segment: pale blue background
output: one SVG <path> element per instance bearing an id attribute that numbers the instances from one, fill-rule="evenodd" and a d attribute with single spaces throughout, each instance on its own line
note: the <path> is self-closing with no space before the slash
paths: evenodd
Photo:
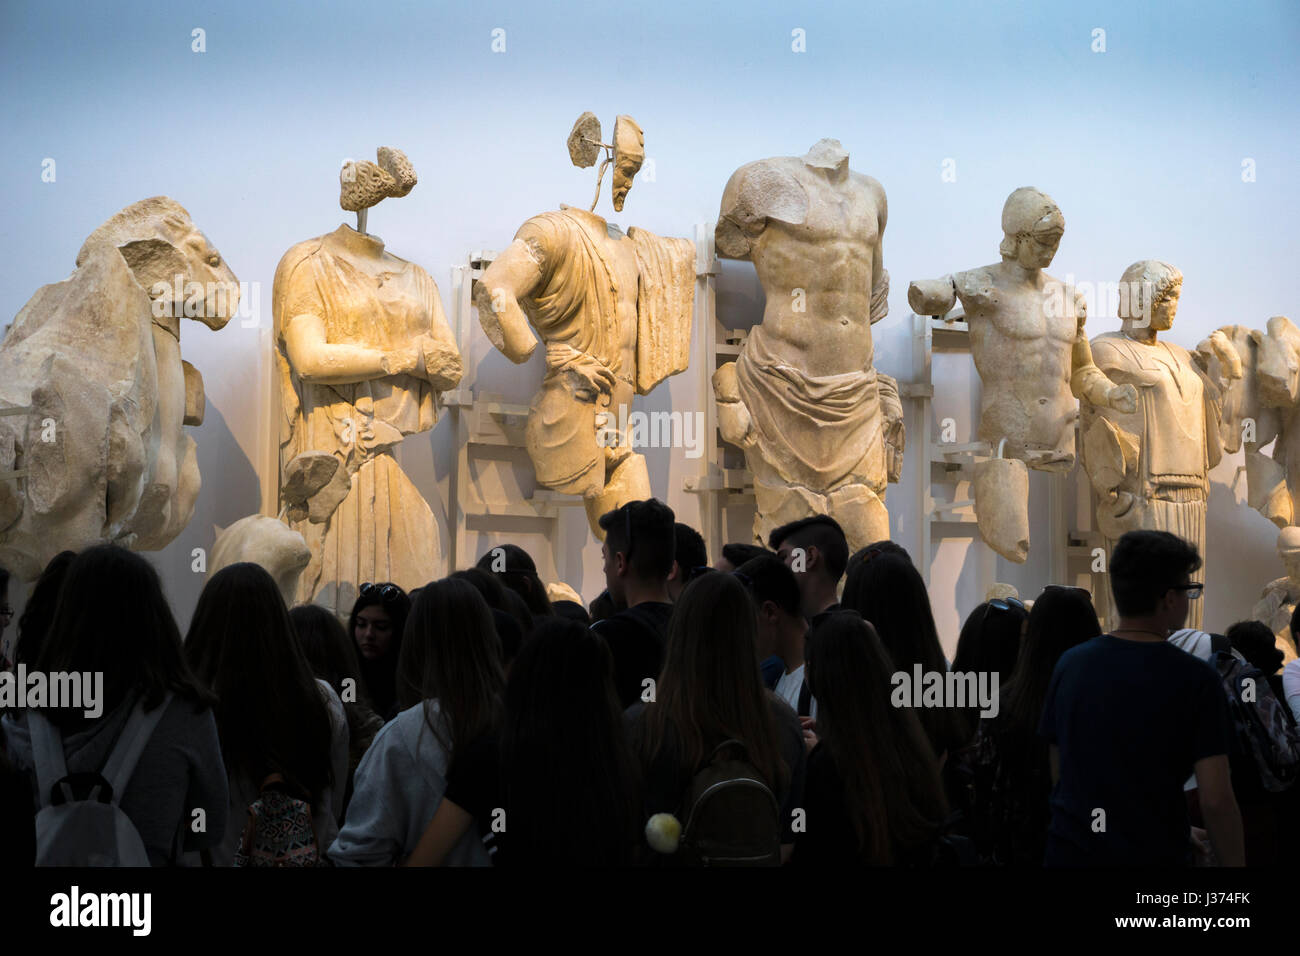
<path id="1" fill-rule="evenodd" d="M 378 144 L 404 148 L 421 177 L 411 196 L 372 209 L 370 223 L 393 252 L 429 268 L 451 309 L 449 269 L 472 249 L 503 247 L 524 218 L 562 202 L 587 205 L 594 176 L 570 165 L 563 143 L 574 117 L 591 108 L 611 132 L 614 115 L 628 112 L 642 124 L 656 178 L 638 180 L 623 215 L 612 215 L 607 187 L 598 212 L 669 235 L 691 235 L 694 224 L 714 220 L 723 184 L 739 164 L 769 155 L 800 155 L 821 136 L 838 137 L 855 167 L 884 183 L 891 211 L 883 249 L 893 280 L 890 317 L 876 327 L 879 366 L 908 377 L 906 281 L 996 261 L 1001 203 L 1014 187 L 1036 184 L 1057 199 L 1068 226 L 1052 273 L 1093 282 L 1114 281 L 1132 260 L 1156 256 L 1176 264 L 1187 276 L 1173 340 L 1190 347 L 1219 324 L 1262 326 L 1270 315 L 1294 312 L 1298 213 L 1296 103 L 1300 8 L 1291 2 L 1222 5 L 1106 3 L 516 3 L 460 4 L 5 2 L 0 11 L 4 214 L 0 221 L 0 324 L 7 323 L 40 285 L 66 277 L 85 235 L 124 204 L 158 193 L 180 200 L 243 280 L 262 282 L 263 325 L 269 325 L 270 279 L 287 247 L 352 219 L 337 208 L 337 170 L 344 157 L 371 158 Z M 157 560 L 184 624 L 201 582 L 189 570 L 189 549 L 210 544 L 213 527 L 259 509 L 255 445 L 257 332 L 232 325 L 217 334 L 188 323 L 181 344 L 208 381 L 209 421 L 196 431 L 205 485 L 191 528 Z M 1212 623 L 1221 628 L 1245 611 L 1275 567 L 1272 529 L 1218 488 L 1211 520 Z M 452 457 L 446 426 L 404 447 L 402 460 L 438 511 Z M 721 285 L 719 312 L 728 325 L 752 321 L 757 308 L 750 267 L 731 265 Z M 686 521 L 696 518 L 694 498 L 681 492 L 681 452 L 651 451 L 651 477 Z M 526 398 L 541 375 L 536 363 L 520 374 L 492 355 L 479 375 L 480 385 Z M 946 643 L 956 640 L 957 609 L 979 600 L 962 589 L 960 560 L 934 597 Z M 701 408 L 706 398 L 685 375 L 646 400 L 645 408 Z M 889 494 L 897 539 L 912 543 L 916 502 L 900 487 Z M 587 546 L 583 580 L 571 580 L 589 599 L 600 589 L 598 547 Z M 1041 569 L 1005 567 L 1005 578 L 1036 588 Z M 206 29 L 206 53 L 190 52 L 194 27 Z M 793 29 L 806 30 L 806 53 L 791 52 Z M 57 182 L 40 181 L 46 157 L 57 161 Z M 506 30 L 506 53 L 493 53 L 491 30 Z M 1257 182 L 1242 182 L 1243 158 L 1257 163 Z M 956 183 L 940 180 L 943 159 L 955 160 Z M 1106 30 L 1106 53 L 1091 51 L 1097 27 Z M 1092 316 L 1093 335 L 1113 327 L 1112 319 Z M 970 410 L 954 409 L 965 433 Z"/>

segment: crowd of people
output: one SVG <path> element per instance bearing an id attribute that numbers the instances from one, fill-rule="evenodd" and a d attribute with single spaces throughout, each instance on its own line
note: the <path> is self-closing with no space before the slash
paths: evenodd
<path id="1" fill-rule="evenodd" d="M 1285 666 L 1268 627 L 1245 621 L 1218 635 L 1183 629 L 1201 559 L 1189 544 L 1165 532 L 1130 532 L 1110 555 L 1108 581 L 1119 622 L 1103 634 L 1088 590 L 1050 585 L 1029 604 L 1011 596 L 984 601 L 965 619 L 952 661 L 945 658 L 923 578 L 902 546 L 884 540 L 850 554 L 842 528 L 827 515 L 807 518 L 773 530 L 766 547 L 728 543 L 710 566 L 702 537 L 655 499 L 629 503 L 601 518 L 604 591 L 588 604 L 550 598 L 531 557 L 515 544 L 490 549 L 476 565 L 408 592 L 390 582 L 364 582 L 346 623 L 321 606 L 286 607 L 273 578 L 257 564 L 233 564 L 210 577 L 183 637 L 152 565 L 138 554 L 107 544 L 56 556 L 33 587 L 18 624 L 13 663 L 33 672 L 103 674 L 102 714 L 69 706 L 9 709 L 0 721 L 0 852 L 11 865 L 77 858 L 52 811 L 71 802 L 105 800 L 105 781 L 152 865 L 535 866 L 866 864 L 915 867 L 1260 864 L 1287 859 L 1300 763 L 1300 665 Z M 895 693 L 901 674 L 993 675 L 994 706 L 942 696 L 920 705 Z M 0 572 L 0 626 L 9 626 L 8 578 Z"/>

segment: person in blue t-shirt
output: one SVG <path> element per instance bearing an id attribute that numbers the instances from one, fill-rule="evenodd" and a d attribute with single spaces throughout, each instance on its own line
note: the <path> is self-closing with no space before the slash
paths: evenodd
<path id="1" fill-rule="evenodd" d="M 1123 535 L 1110 558 L 1109 575 L 1120 626 L 1066 652 L 1056 665 L 1038 731 L 1051 745 L 1053 769 L 1052 811 L 1045 865 L 1050 866 L 1181 866 L 1191 864 L 1194 850 L 1184 794 L 1184 782 L 1195 773 L 1201 810 L 1215 856 L 1221 865 L 1244 865 L 1242 823 L 1231 785 L 1228 760 L 1230 726 L 1226 700 L 1213 667 L 1167 643 L 1167 636 L 1185 623 L 1189 601 L 1200 597 L 1203 586 L 1189 579 L 1202 563 L 1192 545 L 1167 532 L 1137 531 Z"/>

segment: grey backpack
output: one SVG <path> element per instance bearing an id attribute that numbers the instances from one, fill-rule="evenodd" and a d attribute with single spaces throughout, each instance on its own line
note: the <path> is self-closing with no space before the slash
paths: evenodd
<path id="1" fill-rule="evenodd" d="M 36 866 L 80 866 L 101 867 L 150 866 L 147 850 L 134 824 L 118 806 L 145 745 L 172 699 L 170 692 L 160 706 L 145 714 L 142 699 L 136 703 L 102 770 L 68 774 L 61 731 L 40 712 L 31 708 L 26 712 L 32 743 L 34 764 L 41 804 L 36 816 Z"/>

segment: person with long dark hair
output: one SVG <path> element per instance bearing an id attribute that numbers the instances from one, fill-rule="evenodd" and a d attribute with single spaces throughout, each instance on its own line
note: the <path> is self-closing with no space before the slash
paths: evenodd
<path id="1" fill-rule="evenodd" d="M 533 629 L 535 623 L 540 617 L 535 618 L 522 597 L 502 582 L 499 575 L 477 567 L 455 572 L 449 577 L 467 581 L 479 591 L 491 610 L 497 633 L 501 641 L 503 666 L 507 674 L 510 666 L 524 639 Z"/>
<path id="2" fill-rule="evenodd" d="M 185 642 L 186 655 L 197 675 L 217 697 L 215 711 L 224 759 L 229 776 L 231 825 L 222 844 L 213 850 L 212 861 L 217 866 L 231 865 L 239 848 L 247 812 L 269 781 L 279 778 L 286 792 L 311 806 L 313 830 L 321 855 L 336 835 L 346 786 L 349 729 L 340 699 L 328 682 L 314 677 L 275 581 L 264 568 L 244 561 L 221 569 L 206 583 L 195 610 Z"/>
<path id="3" fill-rule="evenodd" d="M 925 582 L 909 560 L 895 553 L 884 553 L 849 563 L 841 606 L 855 610 L 872 625 L 882 642 L 896 671 L 911 675 L 918 663 L 924 673 L 946 674 L 948 668 L 937 632 Z M 927 707 L 919 709 L 918 716 L 941 766 L 948 755 L 967 743 L 963 721 L 955 709 L 947 707 Z"/>
<path id="4" fill-rule="evenodd" d="M 504 718 L 500 731 L 485 735 L 457 754 L 449 773 L 446 796 L 405 865 L 422 866 L 443 864 L 449 848 L 471 833 L 472 824 L 492 847 L 494 864 L 521 867 L 615 866 L 630 863 L 638 839 L 637 778 L 614 685 L 612 656 L 604 640 L 581 624 L 556 617 L 539 625 L 516 659 L 507 685 Z"/>
<path id="5" fill-rule="evenodd" d="M 11 662 L 3 652 L 5 646 L 4 635 L 14 616 L 14 609 L 9 603 L 8 589 L 11 575 L 8 570 L 0 565 L 0 671 L 10 670 Z"/>
<path id="6" fill-rule="evenodd" d="M 424 829 L 443 801 L 449 765 L 465 746 L 499 729 L 504 687 L 501 647 L 490 608 L 472 582 L 455 576 L 421 587 L 409 617 L 396 679 L 401 711 L 378 732 L 356 772 L 352 801 L 342 828 L 328 855 L 336 865 L 383 866 L 398 864 L 413 852 Z M 465 832 L 447 849 L 446 860 L 453 865 L 489 865 L 489 855 L 477 835 Z"/>
<path id="7" fill-rule="evenodd" d="M 353 777 L 360 760 L 384 722 L 371 705 L 362 682 L 354 643 L 349 638 L 343 625 L 332 611 L 316 604 L 303 604 L 290 608 L 289 615 L 304 654 L 315 677 L 328 683 L 339 697 L 348 723 L 349 745 L 347 770 L 348 774 L 343 806 L 345 811 L 351 795 Z"/>
<path id="8" fill-rule="evenodd" d="M 840 611 L 831 615 L 810 632 L 805 651 L 806 677 L 819 704 L 816 744 L 809 755 L 803 805 L 806 812 L 805 828 L 797 837 L 792 862 L 801 865 L 931 865 L 936 853 L 936 843 L 948 814 L 937 762 L 913 707 L 893 707 L 890 701 L 893 666 L 874 628 L 853 611 Z"/>
<path id="9" fill-rule="evenodd" d="M 142 557 L 115 545 L 86 548 L 68 564 L 59 600 L 36 659 L 28 667 L 44 673 L 102 673 L 101 716 L 87 718 L 82 708 L 46 709 L 41 712 L 60 733 L 68 773 L 101 772 L 137 705 L 146 716 L 165 706 L 120 798 L 119 807 L 137 829 L 153 866 L 180 864 L 185 850 L 197 851 L 216 845 L 236 823 L 228 823 L 228 792 L 211 697 L 187 666 L 178 629 L 154 568 Z M 32 754 L 30 711 L 20 711 L 3 718 L 9 756 L 15 767 L 31 776 L 33 807 L 42 805 Z M 196 831 L 190 826 L 195 809 L 205 810 L 206 830 Z"/>
<path id="10" fill-rule="evenodd" d="M 998 688 L 1005 686 L 1014 672 L 1029 614 L 1023 602 L 1015 598 L 996 598 L 977 605 L 963 624 L 951 668 L 955 673 L 998 674 Z M 969 741 L 974 737 L 980 718 L 978 701 L 958 711 L 964 726 L 963 737 Z"/>
<path id="11" fill-rule="evenodd" d="M 1002 684 L 997 716 L 981 719 L 973 745 L 963 753 L 955 776 L 962 778 L 967 830 L 980 857 L 996 865 L 1042 866 L 1050 818 L 1051 779 L 1048 744 L 1037 733 L 1043 707 L 1056 665 L 1064 653 L 1102 633 L 1090 594 L 1080 588 L 1048 587 L 1033 603 L 1012 680 Z"/>
<path id="12" fill-rule="evenodd" d="M 373 708 L 385 720 L 391 719 L 398 710 L 395 678 L 407 616 L 410 612 L 411 600 L 404 590 L 391 582 L 367 583 L 363 583 L 349 616 L 348 633 L 356 644 L 362 678 Z"/>
<path id="13" fill-rule="evenodd" d="M 58 605 L 58 597 L 67 570 L 77 555 L 71 551 L 63 551 L 53 557 L 42 572 L 25 604 L 23 612 L 18 621 L 17 635 L 18 641 L 14 654 L 14 663 L 25 663 L 31 666 L 38 657 Z"/>
<path id="14" fill-rule="evenodd" d="M 721 743 L 735 739 L 744 744 L 748 761 L 777 799 L 783 858 L 793 846 L 793 809 L 800 805 L 807 754 L 799 721 L 792 708 L 764 688 L 759 670 L 756 611 L 746 587 L 732 574 L 715 573 L 699 577 L 683 590 L 670 621 L 664 665 L 656 685 L 654 704 L 639 704 L 629 711 L 630 735 L 645 782 L 644 818 L 668 812 L 685 822 L 683 802 L 692 780 Z"/>

